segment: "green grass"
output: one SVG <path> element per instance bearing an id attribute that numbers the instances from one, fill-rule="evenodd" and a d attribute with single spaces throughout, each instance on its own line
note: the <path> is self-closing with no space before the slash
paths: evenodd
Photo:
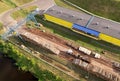
<path id="1" fill-rule="evenodd" d="M 36 9 L 38 7 L 36 6 L 30 6 L 24 9 L 28 11 L 26 12 L 30 12 Z"/>
<path id="2" fill-rule="evenodd" d="M 116 1 L 120 1 L 120 0 L 114 0 Z"/>
<path id="3" fill-rule="evenodd" d="M 71 2 L 72 2 L 72 3 L 77 5 L 78 6 L 79 6 L 84 9 L 97 15 L 102 16 L 106 18 L 107 18 L 120 22 L 120 17 L 119 19 L 120 15 L 120 2 L 119 1 L 111 0 L 67 0 Z"/>
<path id="4" fill-rule="evenodd" d="M 17 7 L 15 3 L 10 0 L 0 0 L 9 6 L 13 8 Z"/>
<path id="5" fill-rule="evenodd" d="M 0 35 L 3 34 L 4 30 L 3 29 L 3 25 L 0 21 Z"/>
<path id="6" fill-rule="evenodd" d="M 0 1 L 0 14 L 5 11 L 11 8 L 11 7 L 4 3 Z"/>
<path id="7" fill-rule="evenodd" d="M 3 29 L 3 25 L 0 21 L 0 30 Z"/>
<path id="8" fill-rule="evenodd" d="M 15 19 L 23 18 L 27 16 L 28 12 L 26 10 L 22 9 L 17 11 L 16 11 L 11 14 L 11 16 Z"/>
<path id="9" fill-rule="evenodd" d="M 29 2 L 34 1 L 32 0 L 12 0 L 15 4 L 20 5 L 22 5 Z"/>
<path id="10" fill-rule="evenodd" d="M 54 0 L 57 5 L 60 6 L 74 10 L 79 11 L 81 11 L 79 9 L 75 8 L 68 4 L 63 2 L 62 0 Z"/>
<path id="11" fill-rule="evenodd" d="M 1 13 L 12 8 L 14 8 L 21 5 L 28 3 L 34 0 L 0 0 L 0 13 Z"/>
<path id="12" fill-rule="evenodd" d="M 36 9 L 38 7 L 34 6 L 32 6 L 22 9 L 19 10 L 12 13 L 11 15 L 14 19 L 25 18 L 31 11 Z"/>

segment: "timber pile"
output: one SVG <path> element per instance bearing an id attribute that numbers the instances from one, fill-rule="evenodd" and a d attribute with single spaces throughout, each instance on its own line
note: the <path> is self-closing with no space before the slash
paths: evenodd
<path id="1" fill-rule="evenodd" d="M 93 72 L 98 75 L 105 78 L 110 81 L 120 81 L 120 79 L 119 74 L 116 74 L 112 73 L 108 70 L 106 70 L 97 66 L 93 66 L 92 72 Z"/>
<path id="2" fill-rule="evenodd" d="M 119 74 L 112 73 L 111 71 L 107 70 L 102 68 L 88 63 L 83 61 L 80 59 L 76 59 L 72 61 L 74 62 L 73 63 L 83 68 L 84 69 L 85 69 L 90 72 L 96 74 L 96 75 L 102 77 L 100 78 L 104 78 L 108 81 L 120 81 L 120 79 Z"/>
<path id="3" fill-rule="evenodd" d="M 79 67 L 87 68 L 87 67 L 89 63 L 85 62 L 80 59 L 76 59 L 72 62 L 75 63 L 77 65 L 81 66 Z"/>
<path id="4" fill-rule="evenodd" d="M 61 50 L 62 51 L 66 52 L 68 49 L 68 48 L 55 43 L 50 41 L 51 40 L 48 40 L 42 37 L 31 33 L 26 31 L 22 30 L 22 32 L 20 33 L 23 38 L 25 38 L 26 41 L 30 41 L 35 44 L 40 45 L 41 45 L 46 48 L 53 52 L 53 53 L 58 54 L 59 54 Z"/>

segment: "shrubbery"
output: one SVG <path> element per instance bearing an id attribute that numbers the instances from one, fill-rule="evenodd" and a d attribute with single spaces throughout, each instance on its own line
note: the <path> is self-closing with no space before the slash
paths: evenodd
<path id="1" fill-rule="evenodd" d="M 53 74 L 53 73 L 46 70 L 39 69 L 41 68 L 39 67 L 38 66 L 35 60 L 33 59 L 35 58 L 30 58 L 26 56 L 19 51 L 18 50 L 13 44 L 7 42 L 6 44 L 4 41 L 0 40 L 0 51 L 6 54 L 8 54 L 6 55 L 14 59 L 15 61 L 16 59 L 16 65 L 21 69 L 25 71 L 29 71 L 33 73 L 39 80 L 40 81 L 62 81 L 62 79 L 61 79 Z"/>

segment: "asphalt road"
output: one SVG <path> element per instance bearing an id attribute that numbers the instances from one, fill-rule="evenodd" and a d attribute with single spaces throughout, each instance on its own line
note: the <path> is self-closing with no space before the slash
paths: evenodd
<path id="1" fill-rule="evenodd" d="M 40 10 L 44 10 L 47 9 L 55 4 L 54 0 L 35 0 L 31 2 L 23 5 L 9 10 L 1 14 L 0 15 L 0 22 L 2 22 L 5 27 L 8 27 L 13 25 L 17 23 L 17 21 L 15 20 L 10 16 L 12 12 L 13 13 L 15 11 L 20 10 L 18 9 L 23 8 L 31 6 L 37 6 Z"/>

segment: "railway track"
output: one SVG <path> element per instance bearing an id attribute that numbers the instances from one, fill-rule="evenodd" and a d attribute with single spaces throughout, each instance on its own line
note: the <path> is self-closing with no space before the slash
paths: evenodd
<path id="1" fill-rule="evenodd" d="M 25 28 L 23 28 L 29 32 L 33 33 L 42 37 L 53 42 L 62 46 L 66 48 L 72 49 L 74 53 L 75 54 L 73 55 L 80 54 L 80 56 L 87 57 L 91 60 L 93 60 L 100 63 L 104 65 L 112 68 L 112 62 L 109 62 L 111 61 L 104 59 L 106 58 L 102 59 L 102 58 L 97 59 L 91 56 L 87 55 L 80 51 L 78 49 L 79 46 L 77 46 L 75 47 L 69 44 L 68 43 L 68 42 L 55 36 L 56 35 L 50 35 L 52 34 L 45 33 L 37 29 L 32 29 L 32 30 Z M 72 56 L 72 60 L 74 57 L 74 59 L 77 57 Z M 61 54 L 63 53 L 60 54 L 65 56 L 65 53 Z M 66 54 L 67 57 L 71 56 L 67 54 Z M 66 57 L 66 59 L 67 59 L 67 58 Z"/>
<path id="2" fill-rule="evenodd" d="M 90 55 L 86 55 L 86 54 L 78 50 L 79 46 L 74 46 L 69 43 L 67 43 L 69 42 L 65 40 L 57 37 L 54 35 L 49 34 L 36 29 L 32 29 L 32 30 L 25 28 L 24 29 L 26 32 L 30 32 L 31 33 L 39 36 L 56 44 L 63 47 L 63 49 L 66 48 L 67 49 L 71 49 L 73 52 L 73 54 L 68 54 L 67 52 L 60 50 L 60 52 L 59 56 L 71 62 L 73 62 L 74 59 L 78 58 L 84 60 L 85 61 L 87 60 L 85 60 L 87 57 L 88 61 L 86 62 L 90 62 L 88 63 L 96 66 L 99 67 L 101 66 L 99 65 L 104 66 L 100 68 L 102 68 L 107 70 L 108 68 L 111 72 L 115 73 L 113 70 L 116 68 L 113 68 L 112 63 L 110 60 L 103 58 L 104 57 L 97 59 L 99 58 L 94 58 L 94 57 Z M 83 59 L 84 57 L 85 59 Z"/>
<path id="3" fill-rule="evenodd" d="M 97 59 L 92 56 L 87 55 L 84 53 L 78 50 L 78 47 L 74 47 L 70 45 L 68 45 L 75 53 L 73 54 L 79 54 L 84 57 L 88 57 L 92 60 L 94 60 L 100 63 L 112 68 L 112 63 L 109 59 L 108 61 L 105 57 L 104 59 L 102 58 Z"/>

